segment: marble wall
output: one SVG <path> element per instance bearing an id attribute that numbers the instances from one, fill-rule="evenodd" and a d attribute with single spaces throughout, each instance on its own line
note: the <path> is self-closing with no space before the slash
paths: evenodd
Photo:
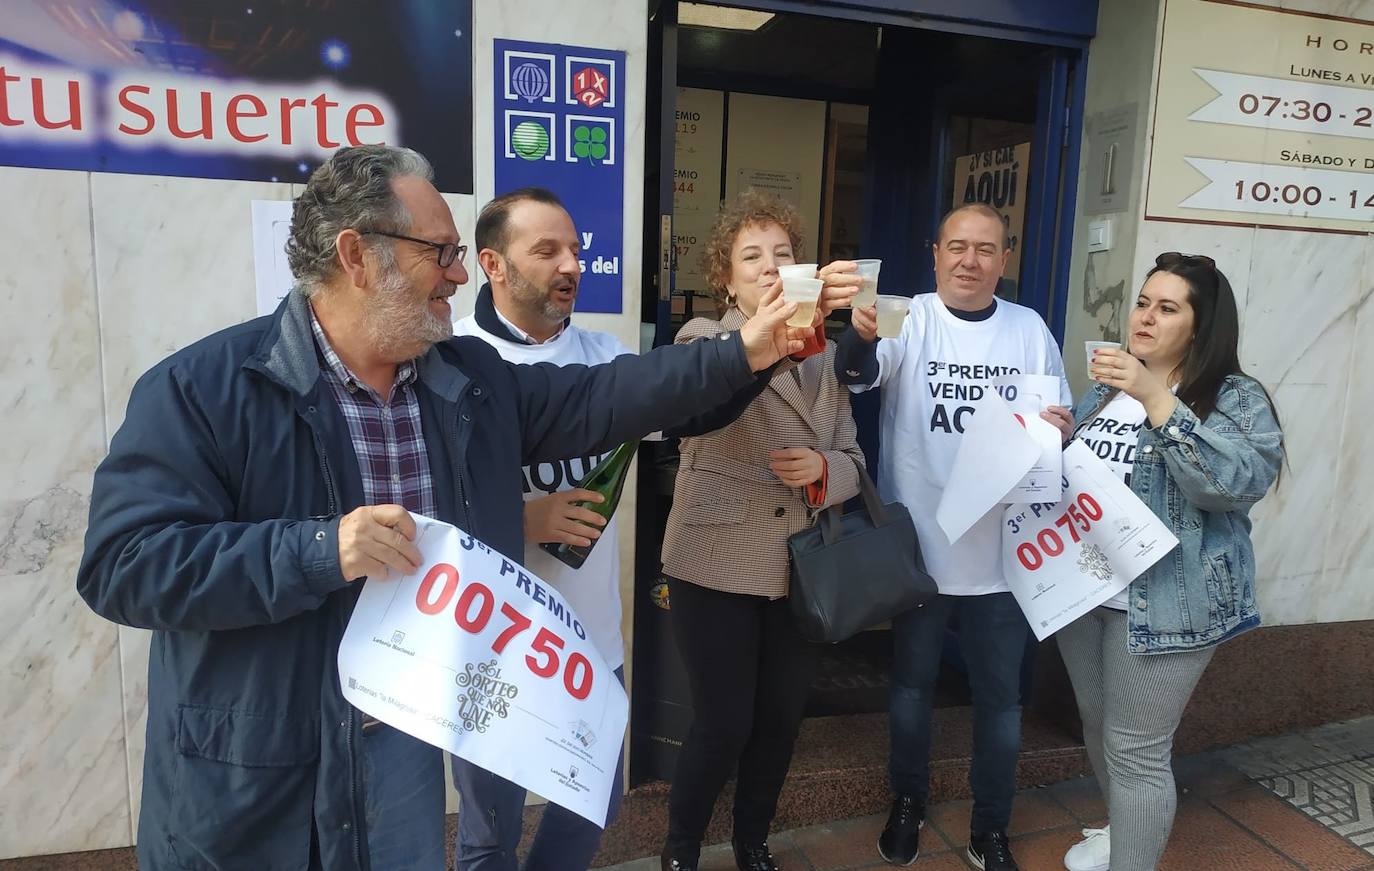
<path id="1" fill-rule="evenodd" d="M 1235 292 L 1241 319 L 1241 364 L 1273 393 L 1284 421 L 1290 461 L 1281 485 L 1255 509 L 1259 601 L 1265 621 L 1269 626 L 1374 619 L 1374 549 L 1369 521 L 1374 470 L 1363 456 L 1374 447 L 1368 427 L 1372 391 L 1360 376 L 1356 351 L 1373 337 L 1374 235 L 1347 235 L 1245 227 L 1196 225 L 1143 220 L 1141 197 L 1158 56 L 1160 6 L 1156 0 L 1100 0 L 1099 36 L 1090 49 L 1088 116 L 1144 94 L 1138 155 L 1128 212 L 1113 216 L 1118 234 L 1112 252 L 1086 253 L 1087 222 L 1079 202 L 1064 357 L 1076 392 L 1087 386 L 1082 342 L 1121 328 L 1135 294 L 1159 251 L 1182 251 L 1211 255 L 1227 275 Z M 1263 5 L 1374 21 L 1374 0 L 1287 0 Z M 1154 45 L 1142 64 L 1141 36 L 1154 32 Z M 1100 304 L 1104 294 L 1120 294 L 1120 307 Z"/>
<path id="2" fill-rule="evenodd" d="M 255 313 L 250 208 L 253 199 L 290 199 L 300 188 L 293 185 L 0 168 L 0 312 L 0 405 L 5 421 L 0 471 L 0 663 L 0 714 L 8 725 L 0 735 L 0 859 L 131 845 L 136 831 L 144 740 L 149 633 L 115 626 L 94 615 L 77 596 L 73 583 L 82 548 L 92 474 L 123 417 L 132 382 L 156 361 L 210 332 L 250 318 Z M 585 326 L 612 332 L 633 347 L 638 345 L 640 247 L 634 234 L 641 221 L 645 44 L 644 5 L 638 0 L 560 2 L 552 15 L 546 0 L 477 0 L 474 4 L 475 70 L 475 194 L 446 196 L 461 232 L 471 238 L 478 202 L 491 197 L 491 98 L 488 83 L 493 36 L 604 46 L 627 51 L 625 314 L 578 317 Z M 467 314 L 480 271 L 454 312 Z"/>

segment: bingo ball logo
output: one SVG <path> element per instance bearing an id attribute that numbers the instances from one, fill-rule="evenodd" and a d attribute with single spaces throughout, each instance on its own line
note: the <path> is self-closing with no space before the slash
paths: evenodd
<path id="1" fill-rule="evenodd" d="M 549 153 L 550 141 L 548 131 L 545 126 L 535 121 L 528 120 L 518 123 L 510 133 L 512 150 L 520 157 L 526 160 L 533 161 L 542 159 Z"/>
<path id="2" fill-rule="evenodd" d="M 547 67 L 531 62 L 527 62 L 520 65 L 511 71 L 510 79 L 511 89 L 519 96 L 531 104 L 549 94 L 550 84 Z"/>

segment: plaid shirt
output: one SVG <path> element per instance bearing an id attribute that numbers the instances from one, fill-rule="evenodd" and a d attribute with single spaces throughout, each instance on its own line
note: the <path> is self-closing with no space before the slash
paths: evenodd
<path id="1" fill-rule="evenodd" d="M 414 387 L 419 372 L 413 360 L 399 366 L 390 397 L 386 399 L 355 376 L 341 360 L 328 341 L 312 309 L 311 322 L 317 346 L 325 364 L 322 370 L 346 421 L 359 464 L 366 504 L 399 504 L 412 512 L 434 518 L 436 511 L 433 485 L 422 429 L 420 410 Z"/>

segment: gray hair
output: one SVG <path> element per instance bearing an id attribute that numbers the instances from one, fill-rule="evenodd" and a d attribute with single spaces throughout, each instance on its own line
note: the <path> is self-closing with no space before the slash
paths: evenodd
<path id="1" fill-rule="evenodd" d="M 365 145 L 341 148 L 312 173 L 303 192 L 294 203 L 290 237 L 286 245 L 288 263 L 299 286 L 312 297 L 338 272 L 335 238 L 344 230 L 406 232 L 412 219 L 391 188 L 393 180 L 401 177 L 414 176 L 433 181 L 433 168 L 422 155 L 411 149 L 384 145 Z M 380 246 L 377 253 L 382 254 L 391 250 L 389 246 Z"/>

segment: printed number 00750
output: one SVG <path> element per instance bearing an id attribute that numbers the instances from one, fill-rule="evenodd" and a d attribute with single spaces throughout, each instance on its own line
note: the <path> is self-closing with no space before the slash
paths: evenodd
<path id="1" fill-rule="evenodd" d="M 495 596 L 486 585 L 476 582 L 467 583 L 459 594 L 459 574 L 455 566 L 438 562 L 428 572 L 417 590 L 415 604 L 420 613 L 433 616 L 445 611 L 458 592 L 454 608 L 454 619 L 458 627 L 469 633 L 478 634 L 485 630 L 495 610 Z M 529 646 L 533 653 L 525 655 L 525 663 L 532 673 L 542 678 L 550 678 L 559 672 L 560 664 L 559 650 L 564 648 L 566 641 L 546 627 L 542 627 Z M 579 701 L 589 696 L 593 683 L 593 671 L 590 661 L 581 653 L 574 651 L 563 665 L 563 685 L 568 694 Z M 510 623 L 492 643 L 492 651 L 499 655 L 514 638 L 531 628 L 533 622 L 508 602 L 501 602 L 500 614 Z M 441 580 L 443 584 L 436 596 L 434 588 Z"/>
<path id="2" fill-rule="evenodd" d="M 1101 519 L 1103 514 L 1100 504 L 1087 492 L 1079 494 L 1075 501 L 1070 503 L 1066 511 L 1054 522 L 1053 526 L 1066 530 L 1074 542 L 1081 542 L 1080 531 L 1086 533 L 1094 522 Z M 1034 540 L 1019 544 L 1016 550 L 1017 559 L 1027 571 L 1037 571 L 1044 563 L 1046 558 L 1055 557 L 1063 553 L 1065 548 L 1063 539 L 1054 528 L 1046 527 L 1037 534 Z"/>

